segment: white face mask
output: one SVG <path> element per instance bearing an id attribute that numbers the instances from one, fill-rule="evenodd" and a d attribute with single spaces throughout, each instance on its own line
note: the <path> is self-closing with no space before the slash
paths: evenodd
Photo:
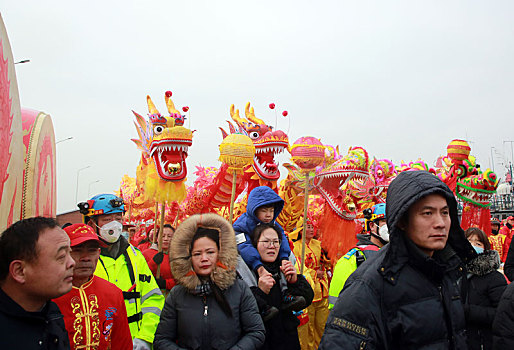
<path id="1" fill-rule="evenodd" d="M 115 243 L 119 238 L 122 232 L 123 227 L 121 223 L 117 221 L 112 221 L 100 227 L 99 234 L 100 236 L 105 242 L 110 243 Z"/>
<path id="2" fill-rule="evenodd" d="M 389 242 L 389 234 L 387 225 L 383 225 L 381 226 L 380 226 L 378 231 L 379 237 L 383 239 L 384 241 Z"/>

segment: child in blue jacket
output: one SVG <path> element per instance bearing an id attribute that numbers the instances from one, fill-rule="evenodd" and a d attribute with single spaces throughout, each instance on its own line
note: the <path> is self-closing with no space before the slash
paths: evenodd
<path id="1" fill-rule="evenodd" d="M 252 243 L 253 233 L 255 229 L 259 224 L 266 223 L 273 223 L 281 237 L 278 259 L 282 261 L 288 261 L 291 253 L 288 239 L 283 229 L 276 221 L 284 205 L 284 200 L 269 187 L 265 186 L 260 186 L 253 189 L 250 193 L 248 197 L 247 211 L 240 216 L 233 224 L 234 229 L 239 252 L 244 261 L 252 270 L 257 272 L 259 276 L 268 273 L 262 264 L 259 253 Z M 296 311 L 301 310 L 301 300 L 296 300 L 297 297 L 286 296 L 290 299 L 288 307 Z"/>

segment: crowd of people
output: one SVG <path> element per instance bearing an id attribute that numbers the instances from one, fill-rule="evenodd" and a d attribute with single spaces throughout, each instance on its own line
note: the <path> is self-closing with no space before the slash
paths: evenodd
<path id="1" fill-rule="evenodd" d="M 509 217 L 504 225 L 492 218 L 490 233 L 473 227 L 465 231 L 461 228 L 454 193 L 441 181 L 427 171 L 401 172 L 389 185 L 387 201 L 364 211 L 365 227 L 356 236 L 356 244 L 337 261 L 330 261 L 322 247 L 323 232 L 319 232 L 315 218 L 309 214 L 299 222 L 297 231 L 287 232 L 276 222 L 285 202 L 270 187 L 260 186 L 249 192 L 246 211 L 233 224 L 215 213 L 194 214 L 175 227 L 170 224 L 146 226 L 142 229 L 122 224 L 125 211 L 123 200 L 115 195 L 100 194 L 78 205 L 85 221 L 61 226 L 52 218 L 36 217 L 18 221 L 5 230 L 0 238 L 0 348 L 9 349 L 297 349 L 514 349 L 514 287 L 508 282 L 514 278 L 514 249 L 510 249 L 514 227 L 514 217 Z"/>

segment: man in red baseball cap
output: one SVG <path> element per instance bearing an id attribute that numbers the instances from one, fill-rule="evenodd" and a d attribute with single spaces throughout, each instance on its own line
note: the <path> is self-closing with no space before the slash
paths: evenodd
<path id="1" fill-rule="evenodd" d="M 73 277 L 73 287 L 71 291 L 59 298 L 54 300 L 64 316 L 65 326 L 69 336 L 71 349 L 87 348 L 110 349 L 132 349 L 132 339 L 128 324 L 125 304 L 121 290 L 113 284 L 99 277 L 94 275 L 100 254 L 100 247 L 106 246 L 90 226 L 83 224 L 75 224 L 64 228 L 70 239 L 71 255 L 75 262 Z"/>

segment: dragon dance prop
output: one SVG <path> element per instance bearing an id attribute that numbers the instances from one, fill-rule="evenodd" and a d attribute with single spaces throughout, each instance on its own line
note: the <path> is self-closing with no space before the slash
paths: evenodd
<path id="1" fill-rule="evenodd" d="M 229 221 L 232 225 L 233 222 L 233 216 L 235 196 L 236 190 L 237 174 L 243 172 L 243 168 L 252 163 L 255 153 L 255 146 L 250 138 L 242 133 L 233 133 L 225 137 L 219 147 L 220 155 L 219 160 L 228 166 L 227 172 L 233 175 L 231 195 L 230 206 Z"/>
<path id="2" fill-rule="evenodd" d="M 498 185 L 498 180 L 496 174 L 489 169 L 484 172 L 478 172 L 478 174 L 465 177 L 458 180 L 456 190 L 457 197 L 462 200 L 463 204 L 461 226 L 465 230 L 470 227 L 478 227 L 489 236 L 491 229 L 490 198 L 496 193 L 496 189 Z"/>
<path id="3" fill-rule="evenodd" d="M 445 182 L 450 188 L 454 192 L 456 191 L 457 179 L 463 175 L 459 171 L 464 160 L 468 159 L 469 154 L 471 149 L 468 144 L 465 140 L 455 139 L 447 146 L 447 151 L 448 157 L 452 160 L 453 164 L 450 171 L 445 180 Z"/>
<path id="4" fill-rule="evenodd" d="M 1 144 L 0 151 L 0 232 L 2 232 L 14 222 L 21 218 L 24 159 L 21 110 L 13 58 L 7 32 L 3 20 L 0 15 L 0 140 Z"/>
<path id="5" fill-rule="evenodd" d="M 192 144 L 192 131 L 184 127 L 185 116 L 176 109 L 171 97 L 171 91 L 165 91 L 165 101 L 169 115 L 162 115 L 156 108 L 151 98 L 147 96 L 148 114 L 148 121 L 133 110 L 136 120 L 135 125 L 140 139 L 131 139 L 143 153 L 137 171 L 137 185 L 144 188 L 144 199 L 156 202 L 155 221 L 157 225 L 158 203 L 161 203 L 161 215 L 159 228 L 163 228 L 166 203 L 181 202 L 186 198 L 185 182 L 187 173 L 187 169 L 185 160 L 188 154 L 188 149 Z M 162 251 L 162 233 L 159 237 L 159 251 Z"/>
<path id="6" fill-rule="evenodd" d="M 317 139 L 313 137 L 300 137 L 290 148 L 290 152 L 292 156 L 292 160 L 298 167 L 304 171 L 305 175 L 304 210 L 304 218 L 307 218 L 308 212 L 309 190 L 309 179 L 310 171 L 314 169 L 324 161 L 325 149 L 322 143 Z M 306 228 L 307 220 L 304 220 L 303 228 L 302 241 L 301 261 L 300 274 L 303 274 L 305 263 L 306 234 Z"/>
<path id="7" fill-rule="evenodd" d="M 175 107 L 171 98 L 172 93 L 168 90 L 165 94 L 165 99 L 169 115 L 165 116 L 158 111 L 148 95 L 147 100 L 149 115 L 147 122 L 141 115 L 133 111 L 136 118 L 135 126 L 140 139 L 131 139 L 143 153 L 137 171 L 137 181 L 144 184 L 144 195 L 147 200 L 155 200 L 160 203 L 182 202 L 186 196 L 185 182 L 187 171 L 185 160 L 188 154 L 188 149 L 192 144 L 192 132 L 183 126 L 185 118 Z"/>
<path id="8" fill-rule="evenodd" d="M 287 134 L 280 130 L 274 130 L 261 119 L 255 116 L 254 108 L 248 102 L 245 107 L 245 118 L 240 117 L 238 112 L 232 104 L 230 108 L 230 114 L 232 122 L 228 121 L 229 133 L 220 128 L 224 140 L 229 134 L 243 133 L 251 139 L 255 148 L 255 153 L 251 163 L 242 169 L 242 175 L 237 177 L 236 182 L 235 199 L 244 191 L 248 193 L 257 186 L 268 186 L 277 191 L 277 182 L 280 177 L 279 164 L 274 160 L 275 155 L 284 151 L 289 146 Z M 196 173 L 197 177 L 192 187 L 188 189 L 186 202 L 181 211 L 181 215 L 188 216 L 195 213 L 218 212 L 221 216 L 226 207 L 230 206 L 234 177 L 228 171 L 229 166 L 223 163 L 219 169 L 212 167 L 205 168 L 199 167 Z"/>
<path id="9" fill-rule="evenodd" d="M 359 199 L 355 197 L 349 189 L 349 185 L 351 181 L 365 183 L 369 177 L 369 159 L 367 151 L 361 147 L 350 147 L 347 154 L 317 173 L 314 179 L 314 184 L 320 194 L 326 201 L 324 214 L 320 221 L 320 229 L 323 235 L 322 245 L 331 261 L 336 261 L 352 247 L 356 243 L 355 232 L 355 219 L 357 216 L 357 203 Z"/>

